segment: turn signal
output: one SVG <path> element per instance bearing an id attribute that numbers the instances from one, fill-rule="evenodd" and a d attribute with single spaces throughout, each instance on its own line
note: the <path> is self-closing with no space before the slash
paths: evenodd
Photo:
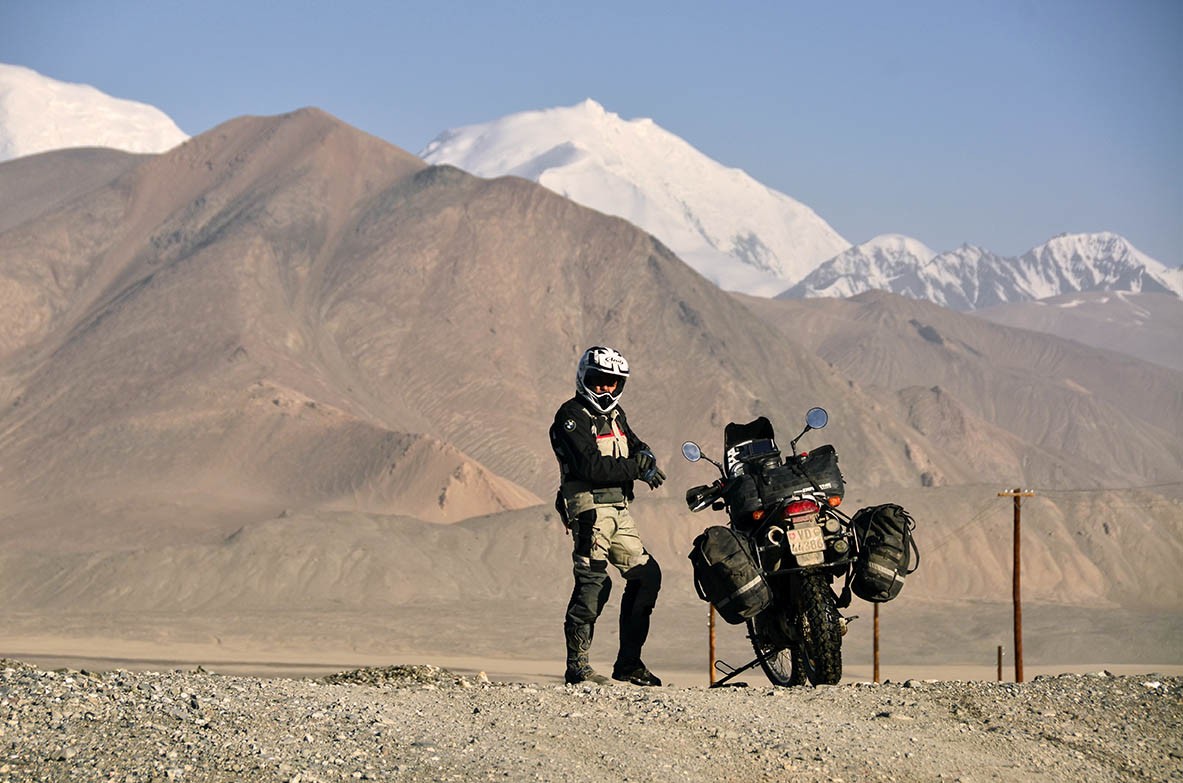
<path id="1" fill-rule="evenodd" d="M 841 504 L 842 500 L 841 496 L 830 496 L 827 501 L 830 507 L 836 508 Z"/>
<path id="2" fill-rule="evenodd" d="M 752 516 L 753 520 L 758 521 L 764 517 L 765 513 L 763 509 L 758 509 L 752 512 Z"/>

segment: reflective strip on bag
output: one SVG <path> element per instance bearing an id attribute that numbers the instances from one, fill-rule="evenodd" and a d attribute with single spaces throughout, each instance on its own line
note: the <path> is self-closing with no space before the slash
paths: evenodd
<path id="1" fill-rule="evenodd" d="M 866 565 L 867 571 L 874 571 L 879 573 L 894 580 L 898 579 L 900 581 L 904 581 L 904 575 L 894 568 L 882 565 L 873 559 L 869 559 Z"/>
<path id="2" fill-rule="evenodd" d="M 745 593 L 758 587 L 762 580 L 759 575 L 737 590 L 718 604 L 716 608 L 722 608 Z"/>

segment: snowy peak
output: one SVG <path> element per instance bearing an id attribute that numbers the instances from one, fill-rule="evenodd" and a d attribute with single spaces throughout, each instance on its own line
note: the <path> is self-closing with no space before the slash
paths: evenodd
<path id="1" fill-rule="evenodd" d="M 1023 255 L 1018 262 L 1034 299 L 1039 299 L 1074 291 L 1100 291 L 1165 292 L 1183 296 L 1178 275 L 1164 264 L 1142 253 L 1122 236 L 1109 232 L 1088 234 L 1061 234 Z"/>
<path id="2" fill-rule="evenodd" d="M 1060 235 L 1017 258 L 1005 258 L 969 244 L 937 255 L 916 240 L 896 235 L 883 236 L 854 247 L 819 266 L 796 285 L 782 293 L 779 298 L 848 297 L 873 289 L 884 290 L 964 311 L 1007 303 L 1042 299 L 1067 293 L 1089 291 L 1154 291 L 1183 296 L 1183 270 L 1173 270 L 1139 251 L 1120 235 L 1105 232 L 1092 234 Z"/>
<path id="3" fill-rule="evenodd" d="M 822 297 L 845 298 L 869 289 L 908 290 L 917 298 L 927 298 L 918 282 L 917 271 L 929 264 L 936 254 L 920 241 L 899 234 L 888 234 L 879 236 L 847 250 L 821 265 L 795 286 L 783 294 L 783 298 Z"/>
<path id="4" fill-rule="evenodd" d="M 625 120 L 590 98 L 573 106 L 518 113 L 486 123 L 441 132 L 420 154 L 428 163 L 453 165 L 481 177 L 518 176 L 529 179 L 586 206 L 627 219 L 657 237 L 694 268 L 724 289 L 771 296 L 850 245 L 806 205 L 763 185 L 739 169 L 724 167 L 649 119 Z"/>
<path id="5" fill-rule="evenodd" d="M 907 257 L 916 259 L 923 263 L 931 260 L 937 254 L 919 240 L 899 234 L 884 234 L 873 238 L 859 246 L 868 252 L 885 257 Z"/>
<path id="6" fill-rule="evenodd" d="M 24 67 L 0 63 L 0 161 L 57 149 L 73 147 L 107 147 L 135 153 L 159 153 L 180 144 L 188 138 L 166 114 L 147 104 L 110 97 L 91 86 L 57 81 Z"/>

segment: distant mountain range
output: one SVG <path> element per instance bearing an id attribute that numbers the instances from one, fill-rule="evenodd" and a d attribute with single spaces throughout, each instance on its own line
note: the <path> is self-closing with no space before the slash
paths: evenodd
<path id="1" fill-rule="evenodd" d="M 648 119 L 627 121 L 589 100 L 575 106 L 523 113 L 443 132 L 419 154 L 432 164 L 449 163 L 481 177 L 511 175 L 531 179 L 586 206 L 623 217 L 655 235 L 694 268 L 725 289 L 758 295 L 848 297 L 869 290 L 885 290 L 963 311 L 1084 291 L 1166 292 L 1183 297 L 1183 273 L 1139 252 L 1128 240 L 1111 232 L 1058 236 L 1016 258 L 1006 258 L 970 245 L 938 254 L 914 238 L 887 234 L 853 247 L 804 205 L 764 186 L 742 172 L 723 167 Z"/>
<path id="2" fill-rule="evenodd" d="M 1106 232 L 1058 236 L 1014 259 L 968 245 L 938 254 L 916 239 L 888 234 L 854 246 L 803 203 L 765 186 L 742 171 L 723 166 L 648 119 L 625 120 L 590 99 L 574 106 L 519 113 L 441 133 L 419 153 L 428 164 L 449 164 L 481 177 L 516 176 L 532 180 L 585 206 L 623 218 L 654 235 L 695 270 L 725 290 L 782 298 L 847 297 L 869 290 L 883 290 L 965 311 L 1092 291 L 1152 292 L 1183 296 L 1183 272 L 1143 254 L 1122 236 Z M 89 86 L 60 83 L 23 67 L 0 64 L 0 160 L 60 147 L 103 146 L 134 152 L 161 152 L 188 138 L 165 114 L 147 105 L 112 98 Z"/>
<path id="3" fill-rule="evenodd" d="M 968 245 L 938 254 L 914 239 L 897 235 L 881 236 L 851 248 L 816 268 L 777 298 L 848 297 L 870 290 L 885 290 L 963 311 L 1006 304 L 1044 299 L 1070 293 L 1101 291 L 1165 293 L 1183 297 L 1183 273 L 1147 256 L 1118 234 L 1103 233 L 1060 235 L 1016 258 L 1004 258 L 978 247 Z"/>

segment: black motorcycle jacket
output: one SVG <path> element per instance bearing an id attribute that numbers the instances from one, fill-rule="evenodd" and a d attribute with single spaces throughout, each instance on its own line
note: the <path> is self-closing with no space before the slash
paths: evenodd
<path id="1" fill-rule="evenodd" d="M 579 397 L 573 397 L 559 407 L 549 433 L 552 447 L 560 467 L 561 483 L 560 493 L 566 501 L 568 514 L 575 515 L 593 505 L 632 501 L 634 481 L 640 477 L 635 455 L 649 447 L 637 437 L 628 424 L 624 410 L 619 405 L 607 414 L 599 414 L 588 409 Z"/>

